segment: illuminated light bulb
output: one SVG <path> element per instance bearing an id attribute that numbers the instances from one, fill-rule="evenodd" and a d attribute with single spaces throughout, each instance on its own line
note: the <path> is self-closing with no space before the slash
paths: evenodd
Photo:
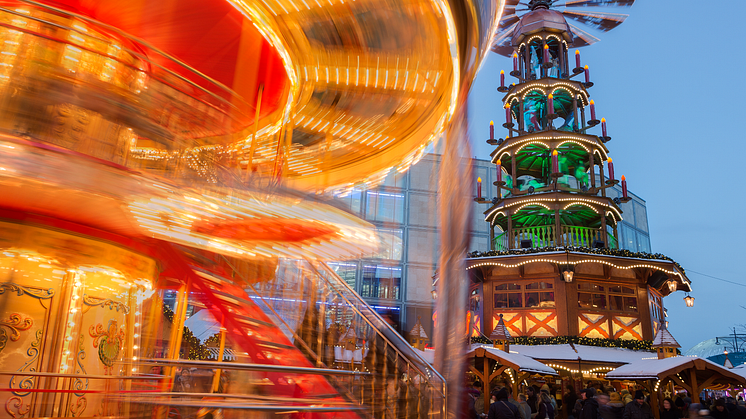
<path id="1" fill-rule="evenodd" d="M 134 338 L 138 338 L 139 336 L 139 334 L 134 334 L 133 336 Z"/>
<path id="2" fill-rule="evenodd" d="M 139 349 L 139 346 L 138 345 L 134 345 L 133 348 L 134 349 Z"/>

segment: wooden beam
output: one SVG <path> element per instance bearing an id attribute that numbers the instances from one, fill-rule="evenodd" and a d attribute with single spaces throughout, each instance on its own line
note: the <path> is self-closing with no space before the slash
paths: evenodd
<path id="1" fill-rule="evenodd" d="M 669 376 L 669 378 L 673 380 L 676 384 L 682 387 L 690 393 L 693 393 L 691 386 L 687 385 L 685 382 L 680 379 L 675 375 Z"/>
<path id="2" fill-rule="evenodd" d="M 495 378 L 501 375 L 507 368 L 506 366 L 503 366 L 497 369 L 493 373 L 489 375 L 489 380 L 490 382 Z"/>
<path id="3" fill-rule="evenodd" d="M 482 378 L 483 386 L 484 409 L 488 409 L 490 404 L 490 381 L 483 379 Z M 483 377 L 489 377 L 489 359 L 485 357 L 483 360 Z"/>
<path id="4" fill-rule="evenodd" d="M 656 419 L 660 419 L 660 407 L 658 390 L 651 381 L 651 390 L 650 394 L 651 408 Z"/>
<path id="5" fill-rule="evenodd" d="M 469 370 L 475 374 L 480 380 L 484 381 L 484 375 L 477 370 L 474 366 L 470 365 L 469 366 Z"/>
<path id="6" fill-rule="evenodd" d="M 710 385 L 717 379 L 719 374 L 715 373 L 701 384 L 700 387 L 701 389 L 705 389 Z"/>
<path id="7" fill-rule="evenodd" d="M 696 370 L 697 369 L 694 368 L 690 369 L 690 380 L 692 391 L 692 399 L 693 403 L 701 403 L 699 395 L 701 391 L 699 386 L 697 384 Z"/>
<path id="8" fill-rule="evenodd" d="M 519 386 L 522 381 L 530 376 L 530 373 L 524 373 L 518 377 L 517 373 L 516 379 L 513 384 L 513 396 L 517 401 L 518 389 Z"/>

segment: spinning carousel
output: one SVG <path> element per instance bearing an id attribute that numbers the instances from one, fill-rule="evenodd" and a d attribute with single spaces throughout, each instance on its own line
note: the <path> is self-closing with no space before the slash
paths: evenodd
<path id="1" fill-rule="evenodd" d="M 372 0 L 345 1 L 54 1 L 19 0 L 0 3 L 0 189 L 4 197 L 0 206 L 0 367 L 3 383 L 0 417 L 241 417 L 270 414 L 286 417 L 399 417 L 429 414 L 441 418 L 445 408 L 445 381 L 323 262 L 376 253 L 379 244 L 373 226 L 350 215 L 320 193 L 343 193 L 351 188 L 373 186 L 392 171 L 405 171 L 452 123 L 483 55 L 487 52 L 503 2 L 426 0 L 402 3 Z M 209 339 L 199 339 L 183 324 L 196 315 L 213 323 Z"/>

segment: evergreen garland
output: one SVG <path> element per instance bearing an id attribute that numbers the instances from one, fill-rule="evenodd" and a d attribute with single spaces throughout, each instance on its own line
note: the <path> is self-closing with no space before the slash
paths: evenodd
<path id="1" fill-rule="evenodd" d="M 516 249 L 498 251 L 494 250 L 481 252 L 477 251 L 467 253 L 467 258 L 480 258 L 511 255 L 523 255 L 559 251 L 565 251 L 621 257 L 656 260 L 666 260 L 672 262 L 683 274 L 685 271 L 681 265 L 669 257 L 665 255 L 658 253 L 633 252 L 625 249 L 613 249 L 599 248 L 577 247 L 570 246 L 566 247 L 548 247 L 538 248 Z"/>
<path id="2" fill-rule="evenodd" d="M 209 352 L 206 346 L 200 343 L 199 339 L 196 338 L 193 333 L 188 327 L 184 326 L 182 341 L 182 347 L 186 344 L 188 347 L 187 359 L 192 360 L 205 360 L 209 358 Z M 163 305 L 163 314 L 173 325 L 174 314 L 173 310 L 166 305 Z"/>
<path id="3" fill-rule="evenodd" d="M 574 344 L 597 347 L 620 348 L 629 349 L 639 351 L 653 351 L 651 340 L 637 340 L 617 339 L 595 338 L 572 336 L 540 337 L 523 336 L 519 337 L 514 337 L 512 343 L 518 345 L 528 345 L 532 346 L 539 345 L 547 345 Z M 493 344 L 493 341 L 488 338 L 483 336 L 471 337 L 471 343 L 486 344 Z"/>

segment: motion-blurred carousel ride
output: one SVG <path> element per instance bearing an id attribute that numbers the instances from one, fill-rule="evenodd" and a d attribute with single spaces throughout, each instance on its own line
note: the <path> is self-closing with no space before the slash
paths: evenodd
<path id="1" fill-rule="evenodd" d="M 379 244 L 373 227 L 329 202 L 327 196 L 378 183 L 392 170 L 403 171 L 418 160 L 427 146 L 452 125 L 482 57 L 488 52 L 503 3 L 479 0 L 306 0 L 40 1 L 0 1 L 0 275 L 0 417 L 330 417 L 444 417 L 445 381 L 324 262 L 375 253 Z M 184 328 L 187 317 L 201 319 L 193 328 Z"/>

